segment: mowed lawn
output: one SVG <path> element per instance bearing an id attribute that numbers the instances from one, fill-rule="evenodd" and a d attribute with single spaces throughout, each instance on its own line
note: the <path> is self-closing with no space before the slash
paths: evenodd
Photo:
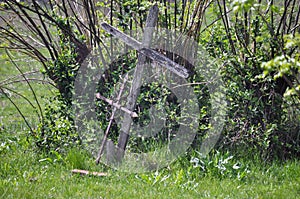
<path id="1" fill-rule="evenodd" d="M 48 154 L 39 151 L 30 138 L 28 129 L 17 110 L 2 92 L 0 96 L 1 111 L 0 120 L 1 124 L 0 139 L 0 198 L 123 198 L 254 198 L 300 198 L 300 160 L 292 160 L 285 162 L 269 162 L 260 160 L 255 154 L 251 154 L 247 157 L 238 159 L 232 158 L 231 160 L 239 163 L 244 169 L 239 172 L 232 166 L 227 167 L 226 175 L 221 172 L 218 163 L 204 170 L 189 163 L 190 159 L 183 157 L 166 168 L 150 173 L 139 174 L 125 173 L 108 168 L 102 165 L 96 166 L 93 159 L 82 149 L 71 149 L 65 154 L 52 153 Z M 38 105 L 31 90 L 16 68 L 1 51 L 0 72 L 0 84 L 2 88 L 6 87 L 18 92 L 18 94 L 6 89 L 6 94 L 10 97 L 33 127 L 38 124 Z M 31 79 L 33 89 L 42 109 L 48 98 L 54 91 L 53 87 L 44 81 L 48 81 L 38 72 L 27 76 Z M 41 70 L 36 62 L 29 62 L 19 56 L 17 62 L 23 73 Z M 105 172 L 109 175 L 104 177 L 84 176 L 70 173 L 73 168 Z M 29 99 L 33 104 L 28 103 L 21 95 Z"/>

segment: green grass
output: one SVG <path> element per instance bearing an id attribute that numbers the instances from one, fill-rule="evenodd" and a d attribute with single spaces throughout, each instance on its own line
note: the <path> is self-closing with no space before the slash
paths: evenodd
<path id="1" fill-rule="evenodd" d="M 93 159 L 82 149 L 71 149 L 65 154 L 58 154 L 54 152 L 50 154 L 40 152 L 28 136 L 28 130 L 22 119 L 10 102 L 2 95 L 0 96 L 1 110 L 0 119 L 1 123 L 0 138 L 0 198 L 100 198 L 201 198 L 300 198 L 300 161 L 264 163 L 258 158 L 251 156 L 242 160 L 225 153 L 216 153 L 206 159 L 202 159 L 205 170 L 199 166 L 194 167 L 187 157 L 181 158 L 167 168 L 152 173 L 138 174 L 130 174 L 117 171 L 101 166 L 96 166 Z M 11 97 L 28 119 L 34 124 L 37 120 L 35 109 L 18 96 L 11 93 Z M 11 76 L 20 74 L 12 64 L 2 59 L 0 63 L 0 82 Z M 46 84 L 33 83 L 33 87 L 42 105 L 47 101 L 41 97 L 51 95 L 51 90 Z M 73 168 L 95 171 L 108 172 L 108 177 L 81 176 L 70 173 Z M 23 82 L 8 85 L 33 101 L 33 96 L 27 85 Z M 37 66 L 20 60 L 20 65 L 24 71 L 36 70 Z"/>
<path id="2" fill-rule="evenodd" d="M 231 177 L 221 177 L 215 174 L 209 174 L 203 175 L 196 169 L 182 169 L 175 164 L 168 168 L 153 173 L 141 174 L 126 174 L 99 166 L 95 166 L 93 160 L 79 150 L 71 150 L 66 157 L 50 156 L 46 160 L 45 155 L 38 154 L 35 150 L 28 148 L 23 148 L 25 140 L 11 141 L 10 146 L 1 152 L 0 180 L 0 194 L 1 198 L 297 198 L 300 194 L 300 164 L 296 161 L 291 161 L 284 164 L 275 163 L 263 166 L 249 163 L 247 176 L 242 180 Z M 79 168 L 75 166 L 94 171 L 105 171 L 110 175 L 106 177 L 82 176 L 70 173 L 72 168 Z"/>
<path id="3" fill-rule="evenodd" d="M 18 53 L 13 53 L 12 57 L 15 61 L 15 63 L 20 69 L 24 73 L 31 73 L 26 75 L 27 78 L 30 79 L 30 83 L 37 97 L 38 103 L 37 103 L 31 90 L 29 86 L 15 66 L 10 60 L 8 56 L 6 56 L 4 51 L 0 49 L 0 86 L 5 88 L 4 91 L 12 100 L 16 104 L 20 110 L 24 115 L 30 124 L 35 125 L 38 123 L 38 113 L 39 109 L 38 102 L 42 109 L 47 100 L 48 96 L 52 95 L 54 90 L 52 85 L 45 83 L 48 81 L 39 71 L 40 65 L 38 62 L 31 59 Z M 20 114 L 19 115 L 15 107 L 7 98 L 1 91 L 0 93 L 0 102 L 1 106 L 0 111 L 0 123 L 1 125 L 11 129 L 15 127 L 18 129 L 25 127 L 24 121 Z M 32 106 L 22 97 L 23 96 L 28 99 L 32 104 Z M 12 92 L 11 90 L 15 91 L 16 93 Z"/>

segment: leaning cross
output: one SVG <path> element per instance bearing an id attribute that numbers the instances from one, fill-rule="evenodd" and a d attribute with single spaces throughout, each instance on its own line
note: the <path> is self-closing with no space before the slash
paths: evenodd
<path id="1" fill-rule="evenodd" d="M 132 115 L 128 113 L 133 111 L 136 105 L 136 101 L 140 91 L 141 81 L 143 72 L 143 68 L 146 61 L 146 56 L 158 64 L 166 68 L 179 76 L 187 79 L 189 75 L 187 69 L 171 60 L 153 49 L 149 48 L 152 38 L 152 29 L 149 31 L 145 31 L 143 38 L 143 42 L 141 43 L 133 38 L 120 31 L 116 28 L 104 22 L 100 26 L 107 32 L 121 40 L 126 44 L 139 52 L 137 65 L 135 69 L 133 80 L 127 101 L 126 108 L 125 108 L 123 121 L 121 126 L 120 137 L 119 135 L 117 150 L 115 156 L 116 160 L 119 162 L 121 161 L 124 155 L 125 149 L 128 141 L 130 128 L 132 121 Z M 146 28 L 154 27 L 157 21 L 158 13 L 159 8 L 155 4 L 150 10 L 146 22 Z M 99 155 L 98 162 L 99 162 L 100 157 Z"/>
<path id="2" fill-rule="evenodd" d="M 102 24 L 101 22 L 101 27 L 107 32 L 111 34 L 121 40 L 125 43 L 133 48 L 142 54 L 148 57 L 153 60 L 153 61 L 166 68 L 173 72 L 179 76 L 184 78 L 188 78 L 189 75 L 187 69 L 171 60 L 160 53 L 150 48 L 145 47 L 145 44 L 139 42 L 133 38 L 132 38 L 124 33 L 123 33 L 116 28 L 110 25 L 105 22 L 103 22 Z"/>

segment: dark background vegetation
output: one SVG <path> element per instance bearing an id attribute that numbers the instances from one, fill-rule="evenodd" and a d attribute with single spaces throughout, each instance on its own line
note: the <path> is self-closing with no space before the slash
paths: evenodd
<path id="1" fill-rule="evenodd" d="M 57 88 L 57 92 L 48 97 L 50 101 L 44 108 L 36 108 L 36 113 L 39 118 L 39 125 L 27 124 L 30 130 L 29 137 L 33 137 L 37 146 L 44 151 L 58 151 L 82 143 L 74 125 L 74 118 L 71 107 L 72 101 L 72 91 L 77 72 L 84 60 L 93 48 L 99 48 L 103 51 L 112 52 L 119 47 L 113 43 L 107 44 L 102 42 L 104 38 L 110 37 L 100 28 L 100 22 L 105 21 L 123 31 L 136 31 L 143 28 L 149 8 L 155 3 L 159 4 L 160 9 L 157 27 L 171 29 L 190 36 L 208 52 L 210 56 L 221 60 L 222 65 L 220 69 L 227 92 L 228 110 L 226 118 L 226 123 L 216 149 L 222 151 L 229 151 L 238 156 L 244 156 L 248 154 L 257 154 L 265 160 L 299 158 L 300 152 L 300 110 L 299 102 L 300 92 L 299 55 L 300 37 L 299 33 L 300 1 L 296 0 L 275 1 L 271 0 L 251 0 L 241 1 L 237 0 L 169 1 L 118 0 L 104 1 L 83 0 L 79 1 L 66 0 L 58 1 L 25 1 L 3 0 L 1 4 L 1 25 L 0 29 L 1 53 L 9 55 L 18 52 L 38 61 L 42 67 L 41 73 Z M 106 77 L 99 82 L 99 89 L 109 95 L 110 91 L 120 74 L 124 73 L 134 65 L 137 56 L 136 52 L 130 52 L 127 57 L 120 57 L 121 64 L 112 63 Z M 201 124 L 199 130 L 199 143 L 208 128 L 205 118 L 209 118 L 209 107 L 201 112 Z M 100 114 L 99 119 L 105 129 L 109 116 L 109 109 L 100 104 Z M 14 98 L 6 94 L 9 88 L 0 83 L 1 95 L 9 97 L 13 104 Z M 145 92 L 152 93 L 150 97 L 155 98 L 155 88 L 146 88 Z M 189 82 L 201 81 L 201 77 L 194 76 Z M 199 103 L 208 103 L 208 99 L 202 99 L 199 95 Z M 196 140 L 193 146 L 196 151 L 199 144 Z M 140 100 L 139 103 L 147 107 L 147 103 Z M 166 56 L 173 57 L 171 53 L 165 52 Z M 34 98 L 35 103 L 39 104 L 38 99 Z M 113 133 L 118 134 L 116 126 Z M 25 75 L 20 71 L 21 75 L 26 79 Z M 136 140 L 132 143 L 142 142 Z"/>

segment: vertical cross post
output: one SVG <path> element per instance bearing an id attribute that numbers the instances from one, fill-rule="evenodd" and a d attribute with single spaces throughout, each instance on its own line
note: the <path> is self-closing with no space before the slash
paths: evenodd
<path id="1" fill-rule="evenodd" d="M 127 101 L 126 108 L 131 111 L 133 111 L 135 107 L 137 98 L 140 92 L 140 88 L 141 86 L 144 67 L 144 65 L 146 62 L 146 56 L 140 53 L 138 55 L 138 60 L 137 65 L 134 72 L 134 75 L 129 95 L 127 99 Z M 120 162 L 123 158 L 127 143 L 129 138 L 129 134 L 132 121 L 132 119 L 130 115 L 126 113 L 124 113 L 124 117 L 121 126 L 120 134 L 119 136 L 116 154 L 117 161 L 119 161 Z M 143 37 L 142 45 L 145 47 L 149 47 L 149 46 L 151 42 L 153 33 L 153 29 L 150 28 L 155 26 L 158 16 L 158 12 L 159 10 L 157 5 L 153 5 L 149 11 L 146 21 L 145 29 Z"/>

